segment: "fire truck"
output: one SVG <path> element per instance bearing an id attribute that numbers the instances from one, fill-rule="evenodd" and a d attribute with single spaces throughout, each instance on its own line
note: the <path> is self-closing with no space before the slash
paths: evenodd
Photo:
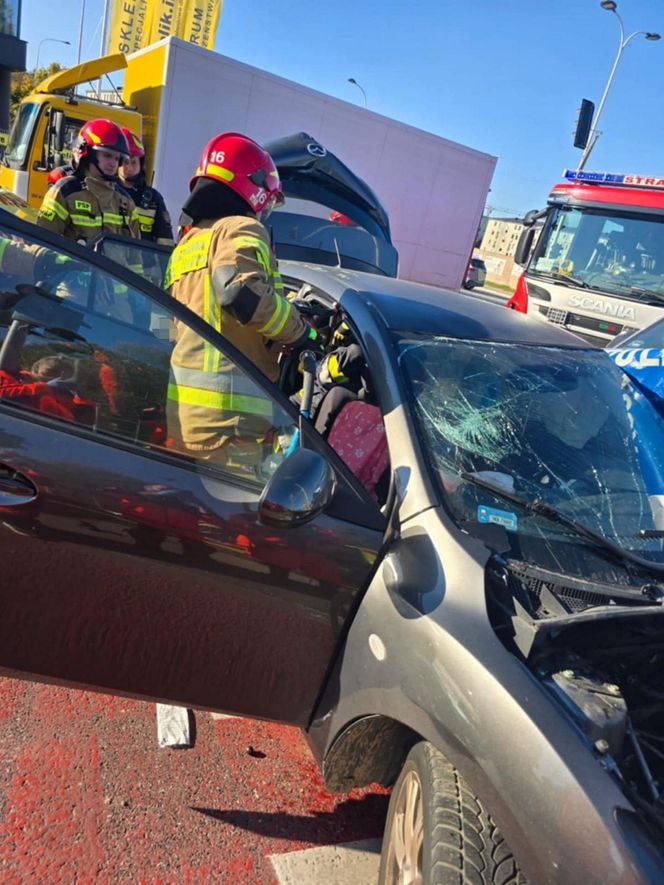
<path id="1" fill-rule="evenodd" d="M 553 186 L 546 209 L 529 212 L 524 219 L 525 226 L 516 250 L 515 261 L 525 268 L 507 306 L 564 327 L 596 344 L 603 345 L 620 333 L 639 329 L 664 316 L 664 179 L 637 175 L 564 170 L 564 181 Z"/>

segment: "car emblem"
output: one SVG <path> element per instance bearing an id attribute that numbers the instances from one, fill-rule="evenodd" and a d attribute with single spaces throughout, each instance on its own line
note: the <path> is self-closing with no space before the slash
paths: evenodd
<path id="1" fill-rule="evenodd" d="M 312 155 L 318 157 L 322 157 L 326 156 L 327 152 L 323 146 L 316 142 L 312 142 L 307 145 L 307 151 Z"/>

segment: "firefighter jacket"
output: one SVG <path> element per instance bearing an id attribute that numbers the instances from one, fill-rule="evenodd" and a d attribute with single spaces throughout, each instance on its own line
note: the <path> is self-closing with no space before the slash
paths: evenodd
<path id="1" fill-rule="evenodd" d="M 85 244 L 103 232 L 139 238 L 140 232 L 135 204 L 129 195 L 119 184 L 88 174 L 84 179 L 74 176 L 67 176 L 56 182 L 46 193 L 37 220 L 39 226 L 78 242 Z"/>
<path id="2" fill-rule="evenodd" d="M 19 278 L 21 282 L 35 282 L 48 279 L 50 275 L 62 268 L 61 262 L 69 260 L 48 249 L 33 243 L 26 243 L 22 238 L 0 233 L 0 273 Z M 16 285 L 14 280 L 11 285 Z"/>
<path id="3" fill-rule="evenodd" d="M 141 239 L 172 246 L 174 241 L 171 220 L 162 195 L 155 189 L 147 185 L 144 180 L 140 180 L 134 187 L 130 187 L 128 183 L 124 184 L 136 205 L 138 224 L 139 222 Z"/>
<path id="4" fill-rule="evenodd" d="M 231 216 L 215 220 L 202 221 L 187 232 L 174 250 L 166 272 L 165 286 L 173 296 L 203 318 L 235 346 L 273 382 L 278 378 L 277 350 L 269 347 L 271 341 L 289 344 L 307 342 L 308 329 L 297 309 L 282 296 L 283 286 L 265 228 L 255 219 L 243 216 Z M 272 426 L 272 404 L 244 373 L 236 370 L 234 364 L 182 323 L 176 322 L 168 397 L 169 434 L 180 439 L 189 450 L 202 451 L 216 450 L 235 435 L 260 440 Z M 227 293 L 230 289 L 238 293 L 233 303 L 229 305 Z M 220 281 L 228 281 L 224 292 Z"/>

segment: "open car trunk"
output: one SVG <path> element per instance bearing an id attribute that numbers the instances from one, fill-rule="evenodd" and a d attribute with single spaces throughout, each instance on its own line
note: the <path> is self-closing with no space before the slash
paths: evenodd
<path id="1" fill-rule="evenodd" d="M 281 259 L 343 267 L 396 277 L 398 268 L 398 253 L 392 243 L 387 212 L 370 187 L 333 154 L 306 133 L 300 133 L 267 143 L 265 147 L 274 159 L 287 200 L 285 207 L 272 213 L 268 221 L 277 255 Z"/>

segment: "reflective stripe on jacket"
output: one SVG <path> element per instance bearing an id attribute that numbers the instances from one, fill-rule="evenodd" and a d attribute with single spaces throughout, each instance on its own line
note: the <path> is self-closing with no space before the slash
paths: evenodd
<path id="1" fill-rule="evenodd" d="M 73 240 L 87 242 L 104 232 L 137 238 L 141 237 L 135 204 L 129 195 L 115 183 L 88 174 L 83 180 L 73 176 L 64 177 L 49 188 L 41 205 L 37 221 L 38 225 Z"/>
<path id="2" fill-rule="evenodd" d="M 141 181 L 132 187 L 124 183 L 136 205 L 137 217 L 140 229 L 141 239 L 147 240 L 163 244 L 170 245 L 174 243 L 171 220 L 162 195 L 155 189 Z"/>
<path id="3" fill-rule="evenodd" d="M 211 221 L 203 221 L 189 230 L 174 250 L 166 272 L 165 288 L 170 288 L 171 295 L 191 309 L 225 337 L 272 381 L 278 378 L 277 351 L 268 349 L 269 340 L 287 343 L 295 342 L 305 333 L 306 327 L 299 313 L 281 294 L 283 287 L 265 229 L 255 218 L 233 216 Z M 259 388 L 225 356 L 180 322 L 175 322 L 176 343 L 171 360 L 171 376 L 168 393 L 170 433 L 175 421 L 179 427 L 179 434 L 186 447 L 195 450 L 211 450 L 223 445 L 233 434 L 260 439 L 272 425 L 272 405 Z M 218 268 L 225 268 L 229 279 L 248 290 L 255 309 L 246 323 L 242 324 L 221 307 L 211 278 Z"/>

